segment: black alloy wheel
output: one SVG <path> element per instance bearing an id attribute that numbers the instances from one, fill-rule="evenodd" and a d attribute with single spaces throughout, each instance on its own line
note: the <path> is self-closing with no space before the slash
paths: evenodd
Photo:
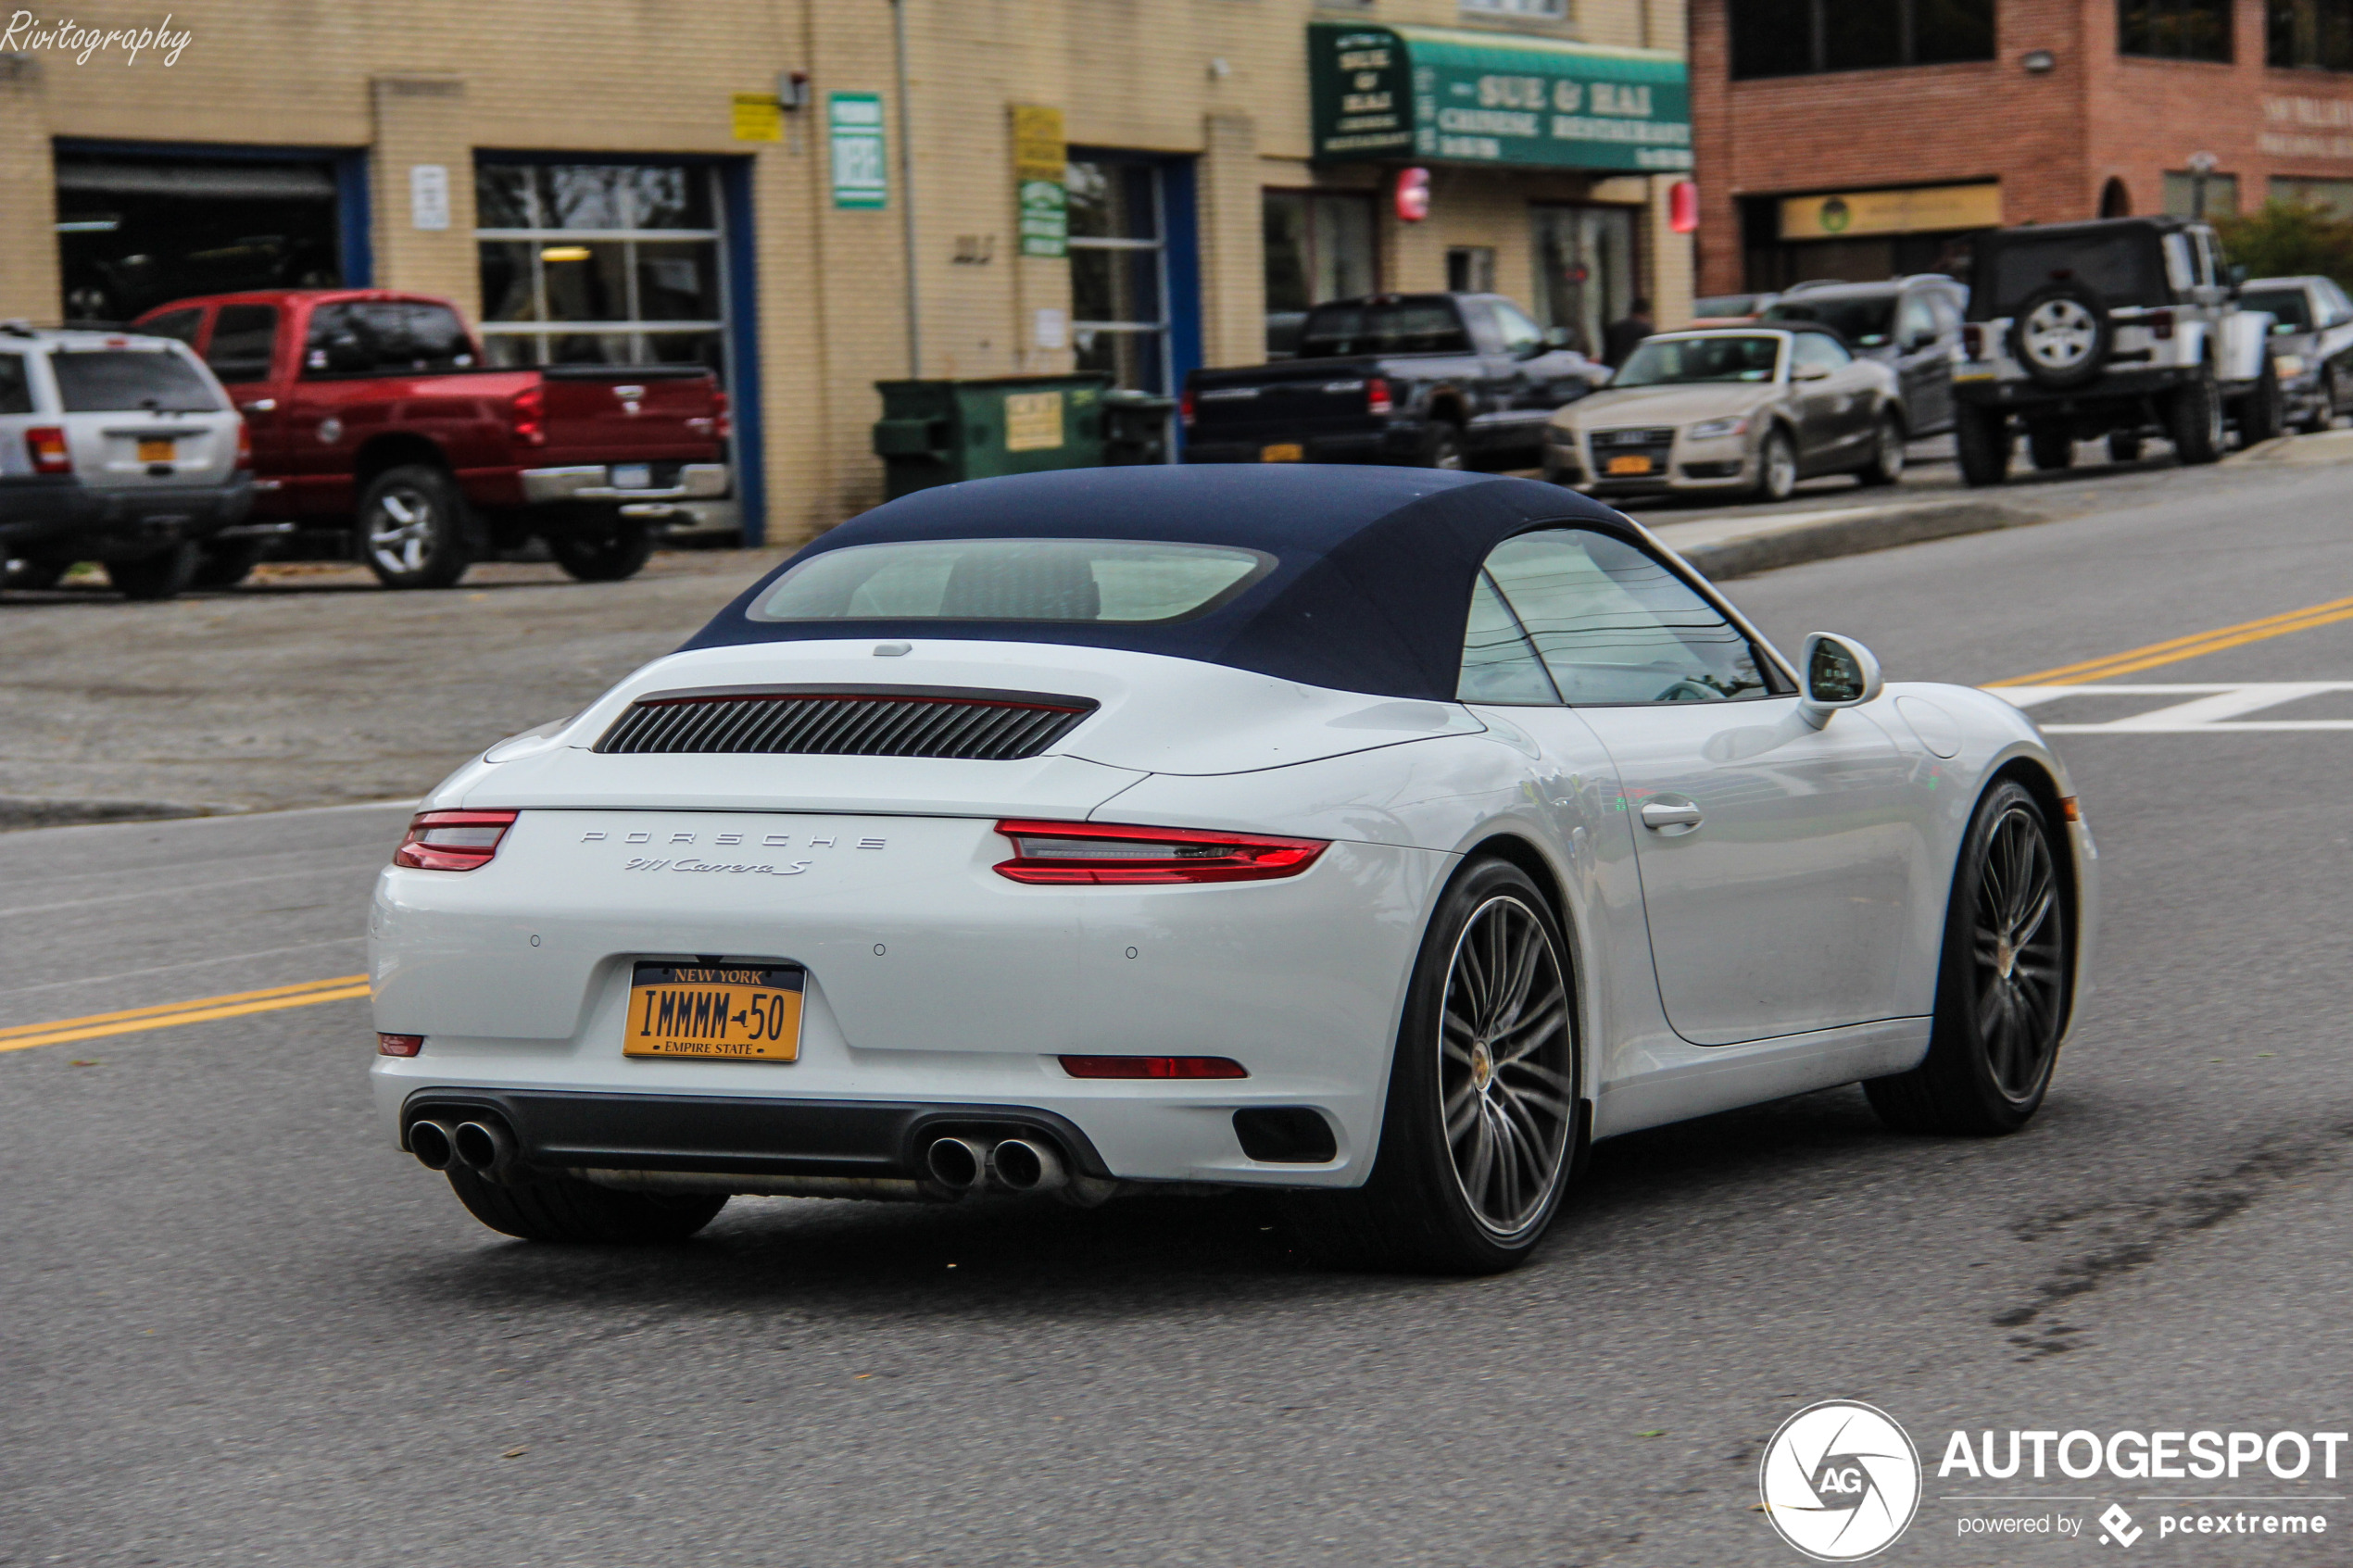
<path id="1" fill-rule="evenodd" d="M 1866 1082 L 1867 1096 L 1884 1122 L 1899 1130 L 1979 1135 L 2015 1133 L 2033 1116 L 2046 1094 L 2067 1021 L 2071 961 L 2069 902 L 2058 859 L 2066 850 L 2033 795 L 2011 779 L 1996 783 L 1980 804 L 1958 863 L 1948 906 L 1931 1041 L 1922 1063 L 1906 1073 Z"/>
<path id="2" fill-rule="evenodd" d="M 369 484 L 357 511 L 362 558 L 384 586 L 395 588 L 441 588 L 454 585 L 471 563 L 465 533 L 463 502 L 451 477 L 443 470 L 424 464 L 405 464 L 384 471 Z"/>
<path id="3" fill-rule="evenodd" d="M 199 546 L 193 541 L 182 541 L 131 560 L 107 562 L 106 569 L 110 584 L 128 600 L 151 601 L 172 598 L 191 584 L 199 564 Z"/>
<path id="4" fill-rule="evenodd" d="M 2225 429 L 2221 393 L 2210 365 L 2200 365 L 2190 380 L 2173 393 L 2168 406 L 2168 433 L 2182 464 L 2194 466 L 2215 463 L 2223 454 Z"/>
<path id="5" fill-rule="evenodd" d="M 1527 1261 L 1556 1215 L 1581 1151 L 1582 1123 L 1573 978 L 1560 930 L 1545 899 L 1524 872 L 1502 859 L 1481 859 L 1469 863 L 1441 897 L 1417 959 L 1396 1047 L 1378 1151 L 1369 1180 L 1358 1189 L 1298 1195 L 1288 1201 L 1296 1237 L 1323 1261 L 1346 1266 L 1460 1273 L 1500 1273 Z"/>
<path id="6" fill-rule="evenodd" d="M 2072 429 L 2059 422 L 2029 423 L 2027 439 L 2030 460 L 2039 471 L 2057 471 L 2072 468 L 2075 458 L 2075 440 Z"/>
<path id="7" fill-rule="evenodd" d="M 545 534 L 545 542 L 553 560 L 573 578 L 585 582 L 608 582 L 624 580 L 635 574 L 648 562 L 653 548 L 653 533 L 643 520 L 623 517 L 600 532 L 555 532 Z"/>
<path id="8" fill-rule="evenodd" d="M 1881 413 L 1875 427 L 1871 460 L 1856 473 L 1860 483 L 1867 485 L 1885 485 L 1899 483 L 1906 462 L 1906 447 L 1905 433 L 1901 420 L 1892 409 Z"/>

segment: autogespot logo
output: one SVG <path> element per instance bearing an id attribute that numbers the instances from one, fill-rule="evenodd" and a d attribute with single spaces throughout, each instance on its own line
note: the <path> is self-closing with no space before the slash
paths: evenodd
<path id="1" fill-rule="evenodd" d="M 1767 1517 L 1782 1538 L 1799 1552 L 1821 1562 L 1843 1562 L 1869 1558 L 1894 1542 L 1911 1524 L 1920 1499 L 1922 1468 L 1916 1449 L 1901 1426 L 1879 1409 L 1856 1401 L 1831 1400 L 1809 1406 L 1786 1421 L 1768 1442 L 1760 1470 L 1760 1490 Z"/>

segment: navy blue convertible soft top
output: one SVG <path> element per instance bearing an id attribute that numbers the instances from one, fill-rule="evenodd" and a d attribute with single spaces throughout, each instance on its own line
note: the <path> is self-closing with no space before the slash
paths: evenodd
<path id="1" fill-rule="evenodd" d="M 1468 608 L 1478 569 L 1498 543 L 1533 527 L 1570 521 L 1626 535 L 1624 521 L 1600 503 L 1548 483 L 1482 474 L 1385 467 L 1203 465 L 1087 469 L 978 481 L 924 490 L 882 506 L 824 534 L 737 598 L 685 646 L 686 649 L 809 639 L 975 639 L 1117 647 L 1221 664 L 1327 688 L 1416 699 L 1453 700 L 1457 688 Z M 1196 618 L 1168 622 L 843 620 L 762 622 L 748 614 L 784 572 L 806 558 L 852 546 L 899 541 L 1009 538 L 1135 540 L 1240 546 L 1273 554 L 1277 566 L 1234 598 Z"/>

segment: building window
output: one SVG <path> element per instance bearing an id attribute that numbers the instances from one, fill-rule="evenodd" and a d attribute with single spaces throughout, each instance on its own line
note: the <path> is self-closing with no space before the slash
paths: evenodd
<path id="1" fill-rule="evenodd" d="M 1495 292 L 1495 252 L 1492 246 L 1452 246 L 1446 253 L 1447 287 L 1450 292 L 1483 294 Z"/>
<path id="2" fill-rule="evenodd" d="M 724 373 L 724 320 L 721 232 L 714 170 L 668 164 L 542 165 L 484 159 L 475 168 L 484 349 L 494 365 L 701 363 Z"/>
<path id="3" fill-rule="evenodd" d="M 2353 72 L 2353 0 L 2267 0 L 2267 64 L 2276 68 L 2301 68 Z"/>
<path id="4" fill-rule="evenodd" d="M 2269 182 L 2270 199 L 2278 202 L 2320 207 L 2337 219 L 2353 219 L 2353 179 L 2334 178 L 2304 178 L 2273 176 Z"/>
<path id="5" fill-rule="evenodd" d="M 1328 300 L 1363 296 L 1378 291 L 1375 199 L 1359 193 L 1266 191 L 1264 195 L 1266 350 L 1270 359 L 1292 357 L 1307 310 Z"/>
<path id="6" fill-rule="evenodd" d="M 1530 208 L 1533 228 L 1534 302 L 1539 321 L 1547 328 L 1566 329 L 1569 346 L 1596 358 L 1602 354 L 1607 326 L 1625 318 L 1638 291 L 1634 209 L 1612 207 L 1535 206 Z"/>
<path id="7" fill-rule="evenodd" d="M 1067 166 L 1069 247 L 1074 307 L 1073 327 L 1077 369 L 1109 373 L 1116 387 L 1159 394 L 1169 392 L 1169 305 L 1166 291 L 1163 173 L 1156 164 L 1100 158 L 1073 159 Z"/>
<path id="8" fill-rule="evenodd" d="M 2205 176 L 2202 212 L 2197 191 L 2198 177 L 2189 172 L 2167 172 L 2163 177 L 2163 210 L 2170 215 L 2211 219 L 2236 214 L 2239 210 L 2239 180 L 2235 174 L 2220 173 Z"/>
<path id="9" fill-rule="evenodd" d="M 1730 0 L 1732 76 L 1737 80 L 1991 60 L 1995 57 L 1994 0 Z"/>
<path id="10" fill-rule="evenodd" d="M 2129 56 L 2228 63 L 2233 60 L 2231 0 L 2119 0 L 2120 52 Z"/>

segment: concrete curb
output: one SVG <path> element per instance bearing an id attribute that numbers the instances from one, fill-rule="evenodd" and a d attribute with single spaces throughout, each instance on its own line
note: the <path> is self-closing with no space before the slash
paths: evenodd
<path id="1" fill-rule="evenodd" d="M 88 824 L 157 821 L 241 814 L 243 809 L 233 806 L 158 801 L 66 799 L 0 796 L 0 832 Z"/>
<path id="2" fill-rule="evenodd" d="M 1680 552 L 1687 562 L 1711 581 L 1725 581 L 1799 564 L 1882 550 L 1931 540 L 2037 524 L 2050 520 L 2044 515 L 1992 499 L 1959 499 L 1888 508 L 1856 509 L 1850 514 L 1827 517 L 1798 525 L 1700 545 Z"/>

